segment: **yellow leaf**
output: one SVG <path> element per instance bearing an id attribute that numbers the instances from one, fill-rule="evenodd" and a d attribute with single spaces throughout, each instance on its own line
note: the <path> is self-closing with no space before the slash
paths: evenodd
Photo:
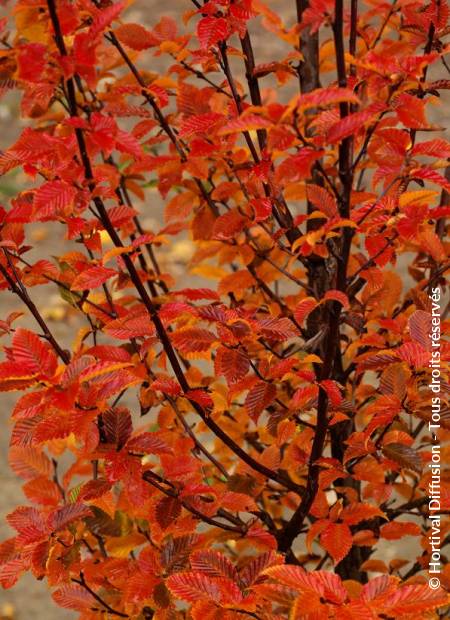
<path id="1" fill-rule="evenodd" d="M 85 382 L 102 375 L 119 369 L 128 368 L 132 366 L 129 362 L 110 362 L 112 363 L 99 362 L 98 364 L 94 364 L 91 371 L 84 374 L 83 372 L 81 380 Z"/>
<path id="2" fill-rule="evenodd" d="M 307 218 L 308 220 L 315 219 L 328 219 L 328 216 L 323 212 L 319 210 L 316 210 L 310 214 Z"/>
<path id="3" fill-rule="evenodd" d="M 83 327 L 79 329 L 79 330 L 73 343 L 72 348 L 74 352 L 79 351 L 81 348 L 82 344 L 86 337 L 90 334 L 92 328 L 88 327 Z"/>
<path id="4" fill-rule="evenodd" d="M 399 204 L 402 208 L 412 203 L 420 205 L 427 205 L 439 196 L 439 192 L 432 190 L 425 189 L 423 190 L 419 190 L 409 191 L 404 193 L 400 195 L 399 200 Z"/>
<path id="5" fill-rule="evenodd" d="M 178 85 L 176 81 L 168 77 L 165 76 L 159 77 L 152 82 L 152 86 L 154 85 L 158 86 L 162 88 L 173 89 L 171 88 L 175 89 L 179 86 Z"/>
<path id="6" fill-rule="evenodd" d="M 135 532 L 128 535 L 119 537 L 111 537 L 106 541 L 105 546 L 110 556 L 117 558 L 126 558 L 129 554 L 132 551 L 146 542 L 146 538 L 142 534 Z"/>
<path id="7" fill-rule="evenodd" d="M 190 274 L 212 279 L 220 279 L 227 275 L 227 271 L 219 267 L 208 265 L 199 265 L 190 270 Z"/>
<path id="8" fill-rule="evenodd" d="M 320 357 L 314 354 L 309 354 L 304 357 L 301 361 L 302 364 L 306 364 L 319 363 L 319 364 L 323 363 Z"/>
<path id="9" fill-rule="evenodd" d="M 341 219 L 337 222 L 331 227 L 332 229 L 336 228 L 347 227 L 353 228 L 357 228 L 357 224 L 353 221 L 348 219 Z"/>
<path id="10" fill-rule="evenodd" d="M 176 54 L 179 48 L 179 44 L 173 41 L 163 41 L 160 45 L 160 50 L 165 53 L 169 53 Z"/>
<path id="11" fill-rule="evenodd" d="M 100 233 L 100 237 L 102 245 L 112 245 L 113 243 L 107 231 L 106 230 L 102 230 Z"/>
<path id="12" fill-rule="evenodd" d="M 48 32 L 46 16 L 42 16 L 40 7 L 30 7 L 17 5 L 15 18 L 16 28 L 19 36 L 34 43 L 46 43 L 48 39 Z"/>
<path id="13" fill-rule="evenodd" d="M 246 270 L 240 270 L 234 273 L 228 274 L 222 278 L 219 284 L 218 289 L 219 294 L 224 295 L 231 292 L 235 293 L 247 290 L 247 289 L 255 284 L 255 281 L 252 275 Z"/>
<path id="14" fill-rule="evenodd" d="M 103 255 L 102 264 L 105 265 L 110 260 L 115 257 L 126 253 L 132 251 L 132 246 L 128 246 L 124 247 L 117 247 L 113 248 L 107 252 L 106 252 L 104 256 Z"/>

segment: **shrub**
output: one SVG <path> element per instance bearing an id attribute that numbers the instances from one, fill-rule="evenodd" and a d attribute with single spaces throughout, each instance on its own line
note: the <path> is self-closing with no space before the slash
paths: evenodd
<path id="1" fill-rule="evenodd" d="M 19 0 L 10 4 L 15 20 L 15 36 L 3 32 L 2 86 L 22 90 L 21 115 L 28 120 L 18 140 L 0 155 L 1 173 L 21 167 L 29 182 L 1 211 L 1 288 L 17 296 L 36 326 L 34 331 L 17 325 L 18 313 L 8 315 L 0 325 L 8 344 L 0 370 L 0 390 L 23 392 L 14 408 L 9 460 L 30 504 L 18 507 L 6 518 L 17 534 L 0 545 L 0 581 L 10 588 L 25 570 L 48 582 L 57 605 L 78 611 L 83 620 L 103 617 L 222 620 L 437 618 L 449 603 L 450 572 L 445 566 L 449 503 L 447 342 L 439 337 L 445 326 L 445 273 L 448 268 L 445 219 L 449 211 L 448 144 L 430 118 L 430 109 L 450 84 L 444 77 L 448 8 L 444 0 L 396 2 L 297 0 L 298 17 L 290 25 L 261 0 L 221 0 L 187 3 L 177 21 L 164 16 L 152 29 L 124 21 L 125 3 L 106 0 Z M 83 322 L 66 324 L 71 350 L 56 339 L 53 323 L 36 300 L 36 287 L 52 288 Z M 57 256 L 32 236 L 32 224 L 64 230 L 68 252 Z M 189 254 L 189 280 L 167 273 L 160 260 L 175 247 Z M 271 47 L 270 61 L 259 65 L 252 44 Z M 439 563 L 439 580 L 427 582 L 427 571 L 431 561 Z M 387 541 L 401 541 L 393 557 L 385 558 Z M 155 192 L 164 200 L 163 214 L 157 212 Z"/>

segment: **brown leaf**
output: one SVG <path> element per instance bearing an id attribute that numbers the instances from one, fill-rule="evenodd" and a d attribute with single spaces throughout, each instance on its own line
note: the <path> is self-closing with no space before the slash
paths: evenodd
<path id="1" fill-rule="evenodd" d="M 158 523 L 161 529 L 165 530 L 180 516 L 181 512 L 181 503 L 177 498 L 173 497 L 164 497 L 157 503 L 155 511 L 155 515 Z"/>
<path id="2" fill-rule="evenodd" d="M 389 459 L 394 461 L 400 465 L 401 467 L 415 471 L 419 473 L 422 471 L 422 461 L 419 453 L 414 449 L 401 443 L 391 443 L 382 448 L 383 455 Z"/>

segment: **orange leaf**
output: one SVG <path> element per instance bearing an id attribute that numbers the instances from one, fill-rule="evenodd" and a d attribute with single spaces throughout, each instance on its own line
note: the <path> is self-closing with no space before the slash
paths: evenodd
<path id="1" fill-rule="evenodd" d="M 406 93 L 401 93 L 395 100 L 395 107 L 398 118 L 404 125 L 406 127 L 414 129 L 420 129 L 428 126 L 428 125 L 425 115 L 425 104 L 424 100 Z"/>
<path id="2" fill-rule="evenodd" d="M 398 616 L 412 614 L 416 617 L 420 617 L 418 614 L 444 606 L 449 604 L 450 598 L 448 594 L 442 590 L 432 590 L 428 585 L 414 584 L 404 586 L 400 588 L 393 594 L 389 598 L 382 606 L 382 611 L 390 616 Z"/>
<path id="3" fill-rule="evenodd" d="M 252 275 L 246 270 L 240 270 L 223 277 L 221 280 L 218 287 L 218 291 L 220 295 L 224 295 L 228 293 L 232 293 L 241 292 L 249 288 L 255 284 L 255 281 Z"/>
<path id="4" fill-rule="evenodd" d="M 354 502 L 350 504 L 343 509 L 339 516 L 348 525 L 356 525 L 362 521 L 369 520 L 377 516 L 386 518 L 383 512 L 375 506 L 365 503 Z"/>
<path id="5" fill-rule="evenodd" d="M 353 543 L 352 535 L 348 525 L 344 523 L 330 523 L 327 527 L 321 534 L 320 539 L 320 543 L 332 558 L 335 564 L 337 564 L 348 555 Z"/>
<path id="6" fill-rule="evenodd" d="M 140 51 L 159 44 L 158 39 L 149 31 L 140 24 L 130 23 L 120 25 L 116 30 L 115 28 L 114 33 L 120 42 L 134 50 Z"/>
<path id="7" fill-rule="evenodd" d="M 294 316 L 297 322 L 301 324 L 318 304 L 317 300 L 312 297 L 307 297 L 302 300 L 299 303 L 296 307 L 294 311 Z"/>
<path id="8" fill-rule="evenodd" d="M 418 524 L 411 522 L 403 522 L 391 522 L 384 525 L 380 528 L 380 536 L 385 539 L 390 540 L 397 540 L 403 537 L 408 535 L 415 536 L 421 536 L 421 529 Z"/>

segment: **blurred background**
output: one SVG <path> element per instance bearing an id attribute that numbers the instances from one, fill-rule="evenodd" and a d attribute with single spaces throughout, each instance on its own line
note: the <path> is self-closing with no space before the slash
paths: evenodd
<path id="1" fill-rule="evenodd" d="M 18 620 L 67 620 L 76 618 L 78 614 L 56 607 L 51 599 L 47 584 L 36 581 L 31 575 L 25 575 L 13 589 L 6 591 L 0 590 L 0 620 L 11 618 Z M 2 429 L 0 436 L 0 482 L 2 490 L 0 504 L 0 540 L 10 537 L 12 533 L 5 520 L 6 515 L 18 505 L 26 503 L 21 490 L 21 483 L 10 471 L 7 460 L 9 437 L 9 415 L 19 394 L 13 393 L 0 393 L 0 410 Z M 31 291 L 32 298 L 50 324 L 58 341 L 67 346 L 73 338 L 79 325 L 77 316 L 62 299 L 57 290 L 51 285 L 34 287 Z M 163 14 L 174 18 L 183 30 L 182 14 L 194 7 L 189 0 L 137 0 L 126 13 L 126 21 L 142 24 L 152 28 Z M 71 248 L 64 239 L 59 225 L 46 223 L 29 228 L 35 248 L 28 256 L 31 261 L 64 253 Z M 18 138 L 27 122 L 19 118 L 18 94 L 9 92 L 0 99 L 0 149 L 6 148 Z M 191 275 L 187 277 L 187 264 L 192 255 L 192 248 L 188 239 L 180 239 L 159 256 L 163 271 L 168 271 L 177 278 L 183 280 L 183 286 L 189 286 Z M 267 31 L 260 29 L 257 22 L 252 22 L 253 40 L 257 64 L 273 60 L 275 55 L 284 54 L 279 41 L 273 39 Z M 156 191 L 151 191 L 148 204 L 137 205 L 142 213 L 142 222 L 146 228 L 160 228 L 163 220 L 162 213 L 163 205 Z M 26 187 L 27 177 L 20 171 L 16 170 L 0 179 L 0 204 L 7 204 L 10 198 Z M 295 0 L 269 0 L 268 5 L 282 16 L 288 26 L 295 21 Z M 0 293 L 0 318 L 5 318 L 11 311 L 22 310 L 19 300 L 6 291 Z M 450 108 L 448 99 L 435 109 L 430 119 L 443 127 L 448 126 L 450 119 Z M 164 61 L 153 57 L 151 50 L 141 55 L 139 65 L 147 70 L 158 71 Z M 0 6 L 0 18 L 8 14 L 14 5 L 13 0 L 9 0 L 5 6 Z M 391 544 L 384 558 L 399 554 L 399 549 Z M 19 322 L 21 326 L 34 328 L 33 322 L 24 316 Z M 446 77 L 444 68 L 437 66 L 439 77 Z M 407 270 L 405 264 L 401 269 L 406 276 Z M 287 101 L 291 94 L 286 90 Z"/>

